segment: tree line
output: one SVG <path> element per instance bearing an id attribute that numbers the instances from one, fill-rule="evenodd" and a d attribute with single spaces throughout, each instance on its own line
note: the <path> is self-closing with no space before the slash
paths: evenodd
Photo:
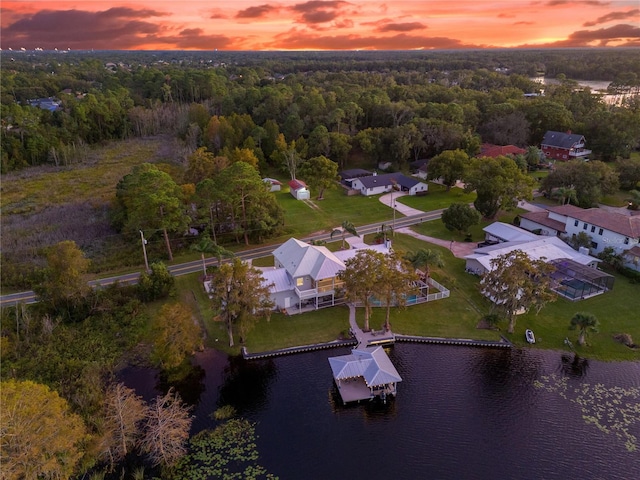
<path id="1" fill-rule="evenodd" d="M 517 68 L 518 56 L 496 54 L 471 62 L 469 55 L 452 55 L 449 61 L 438 55 L 399 55 L 405 60 L 386 63 L 375 57 L 286 57 L 241 56 L 243 62 L 162 62 L 129 58 L 123 53 L 113 54 L 123 59 L 114 69 L 105 68 L 105 55 L 62 58 L 36 57 L 12 62 L 2 75 L 2 172 L 42 164 L 64 165 L 81 161 L 83 147 L 105 141 L 170 132 L 185 142 L 187 154 L 204 145 L 214 152 L 226 145 L 231 150 L 248 142 L 258 158 L 270 159 L 278 133 L 282 133 L 286 142 L 306 143 L 312 150 L 311 155 L 325 155 L 342 165 L 353 152 L 363 150 L 374 165 L 379 159 L 392 160 L 397 168 L 403 168 L 410 159 L 430 157 L 448 149 L 462 148 L 475 155 L 480 141 L 525 146 L 539 143 L 545 130 L 572 131 L 583 133 L 596 156 L 607 161 L 626 156 L 639 144 L 638 99 L 622 107 L 608 105 L 567 78 L 583 77 L 567 67 L 575 64 L 571 51 L 538 53 L 539 66 L 562 82 L 547 87 L 544 97 L 524 98 L 523 94 L 539 92 L 541 87 L 528 78 L 533 74 Z M 618 73 L 606 75 L 618 89 L 637 89 L 639 80 L 629 52 L 607 53 L 607 64 L 619 65 Z M 60 99 L 61 108 L 52 112 L 27 105 L 28 100 L 54 96 Z M 229 118 L 235 115 L 243 119 L 218 126 L 212 116 Z M 587 59 L 601 59 L 602 54 L 594 52 L 580 56 L 582 63 L 592 64 Z M 567 69 L 548 68 L 564 61 Z M 507 73 L 494 69 L 504 67 Z"/>

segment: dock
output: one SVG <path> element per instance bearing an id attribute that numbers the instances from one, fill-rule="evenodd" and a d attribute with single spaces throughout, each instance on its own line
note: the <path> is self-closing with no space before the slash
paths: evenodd
<path id="1" fill-rule="evenodd" d="M 450 345 L 463 346 L 478 347 L 501 348 L 510 348 L 514 345 L 502 335 L 500 341 L 466 339 L 461 339 L 437 337 L 407 336 L 409 335 L 395 335 L 395 340 L 399 342 L 426 343 L 433 344 Z"/>
<path id="2" fill-rule="evenodd" d="M 274 357 L 291 354 L 308 352 L 333 348 L 344 347 L 352 347 L 357 345 L 357 340 L 354 338 L 344 340 L 336 340 L 331 342 L 312 344 L 307 345 L 290 347 L 276 350 L 254 353 L 249 353 L 245 347 L 242 347 L 241 351 L 244 359 L 248 360 L 269 358 Z"/>

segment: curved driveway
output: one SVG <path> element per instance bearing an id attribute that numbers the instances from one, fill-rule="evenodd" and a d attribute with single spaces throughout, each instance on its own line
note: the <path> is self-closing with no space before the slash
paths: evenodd
<path id="1" fill-rule="evenodd" d="M 393 192 L 391 193 L 385 194 L 379 197 L 379 201 L 388 206 L 393 208 L 392 203 L 395 203 L 395 210 L 400 213 L 406 216 L 411 216 L 424 214 L 426 212 L 405 205 L 400 202 L 395 201 L 400 197 L 407 195 L 407 192 Z"/>

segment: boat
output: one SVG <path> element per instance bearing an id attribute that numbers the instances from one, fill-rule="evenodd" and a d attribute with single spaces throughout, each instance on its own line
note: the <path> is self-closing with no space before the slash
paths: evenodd
<path id="1" fill-rule="evenodd" d="M 528 343 L 530 344 L 534 344 L 535 342 L 535 337 L 533 331 L 529 329 L 528 328 L 525 332 L 525 337 Z"/>

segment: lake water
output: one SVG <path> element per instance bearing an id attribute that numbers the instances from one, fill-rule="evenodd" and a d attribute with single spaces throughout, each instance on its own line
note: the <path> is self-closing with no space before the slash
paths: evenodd
<path id="1" fill-rule="evenodd" d="M 222 404 L 232 404 L 241 415 L 255 422 L 262 465 L 282 479 L 572 479 L 630 480 L 640 478 L 640 362 L 606 363 L 576 359 L 568 353 L 527 349 L 508 350 L 397 343 L 387 351 L 404 381 L 398 385 L 398 396 L 385 404 L 376 401 L 343 407 L 334 385 L 327 358 L 348 353 L 348 349 L 328 350 L 248 362 L 210 350 L 198 354 L 194 362 L 201 367 L 189 399 L 196 403 L 193 432 L 215 426 L 208 416 Z M 129 371 L 125 377 L 128 384 L 134 383 L 145 396 L 153 395 L 148 381 L 135 376 L 141 372 Z M 596 418 L 602 429 L 585 421 L 583 416 Z M 624 443 L 639 443 L 637 451 L 628 451 Z M 601 408 L 610 402 L 614 409 Z"/>

